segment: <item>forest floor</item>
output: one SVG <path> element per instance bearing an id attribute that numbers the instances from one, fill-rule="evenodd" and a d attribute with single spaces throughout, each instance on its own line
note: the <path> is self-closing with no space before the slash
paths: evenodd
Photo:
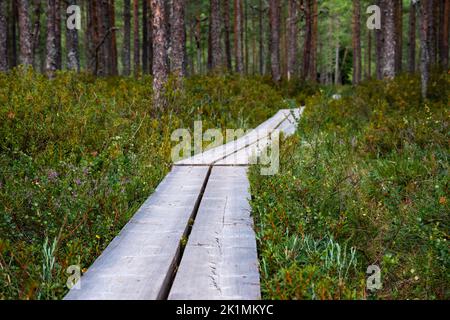
<path id="1" fill-rule="evenodd" d="M 281 173 L 271 177 L 261 177 L 257 166 L 252 167 L 250 175 L 253 211 L 258 235 L 263 298 L 287 299 L 292 298 L 449 298 L 448 285 L 449 250 L 447 244 L 449 231 L 448 196 L 448 121 L 449 75 L 434 76 L 428 102 L 420 102 L 418 77 L 403 76 L 387 84 L 376 81 L 366 83 L 357 88 L 340 88 L 343 99 L 334 101 L 330 98 L 337 88 L 315 86 L 297 82 L 285 83 L 276 88 L 265 78 L 241 78 L 233 76 L 197 77 L 186 80 L 184 94 L 169 89 L 167 112 L 158 111 L 151 107 L 151 79 L 98 78 L 61 72 L 53 81 L 32 72 L 14 71 L 0 78 L 0 299 L 59 299 L 66 293 L 67 266 L 78 264 L 87 269 L 160 182 L 171 167 L 171 133 L 178 128 L 192 129 L 194 120 L 203 120 L 203 128 L 252 128 L 291 104 L 307 105 L 297 135 L 282 142 L 281 151 Z M 365 287 L 366 269 L 371 264 L 380 265 L 383 289 L 369 296 Z"/>

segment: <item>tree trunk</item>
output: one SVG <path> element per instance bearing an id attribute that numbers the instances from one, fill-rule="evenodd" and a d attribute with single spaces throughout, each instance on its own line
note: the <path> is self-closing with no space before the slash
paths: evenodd
<path id="1" fill-rule="evenodd" d="M 383 45 L 383 49 L 382 53 L 383 55 L 382 74 L 383 78 L 393 79 L 395 76 L 396 53 L 397 43 L 395 35 L 396 34 L 395 29 L 396 25 L 395 20 L 395 6 L 393 0 L 382 0 L 382 9 L 384 20 L 382 24 L 384 42 Z"/>
<path id="2" fill-rule="evenodd" d="M 66 28 L 66 35 L 67 57 L 67 69 L 72 70 L 79 72 L 80 70 L 80 62 L 78 44 L 78 31 L 75 27 L 73 30 Z M 78 1 L 74 0 L 68 0 L 68 5 L 76 5 Z M 66 16 L 69 18 L 69 15 Z"/>
<path id="3" fill-rule="evenodd" d="M 224 0 L 223 3 L 224 3 L 223 7 L 224 11 L 224 19 L 225 41 L 225 45 L 226 65 L 228 69 L 228 70 L 232 70 L 232 58 L 230 36 L 231 31 L 230 16 L 230 7 L 229 0 Z"/>
<path id="4" fill-rule="evenodd" d="M 57 11 L 56 0 L 47 0 L 47 29 L 46 52 L 46 60 L 45 69 L 47 76 L 51 78 L 55 76 L 55 71 L 58 69 L 56 35 L 56 17 Z"/>
<path id="5" fill-rule="evenodd" d="M 287 75 L 288 81 L 297 74 L 297 65 L 298 43 L 298 25 L 297 27 L 298 19 L 298 5 L 296 0 L 289 0 L 288 5 L 288 33 L 287 37 L 288 49 Z"/>
<path id="6" fill-rule="evenodd" d="M 272 78 L 274 82 L 278 82 L 281 80 L 280 59 L 280 5 L 279 0 L 269 0 L 269 8 L 270 30 L 270 50 L 271 70 Z"/>
<path id="7" fill-rule="evenodd" d="M 237 73 L 242 74 L 244 70 L 243 62 L 242 41 L 241 35 L 242 31 L 242 18 L 241 7 L 242 9 L 241 1 L 243 0 L 234 0 L 234 9 L 235 13 L 234 26 L 234 38 L 235 60 L 235 67 Z"/>
<path id="8" fill-rule="evenodd" d="M 417 31 L 416 23 L 417 9 L 416 11 L 417 4 L 415 0 L 411 0 L 410 6 L 409 27 L 408 60 L 408 70 L 411 74 L 415 72 L 416 58 L 416 29 Z"/>
<path id="9" fill-rule="evenodd" d="M 312 26 L 311 13 L 311 0 L 305 0 L 304 2 L 305 22 L 305 32 L 304 41 L 303 60 L 302 77 L 303 79 L 307 79 L 309 77 L 311 52 L 311 31 Z"/>
<path id="10" fill-rule="evenodd" d="M 161 108 L 165 106 L 164 90 L 168 77 L 168 68 L 167 45 L 168 38 L 167 33 L 166 15 L 164 1 L 162 0 L 151 0 L 153 36 L 153 68 L 154 78 L 153 83 L 154 99 L 154 103 L 157 108 Z"/>
<path id="11" fill-rule="evenodd" d="M 315 81 L 317 80 L 317 50 L 318 28 L 318 0 L 312 0 L 312 14 L 311 41 L 311 46 L 310 69 L 310 80 Z"/>
<path id="12" fill-rule="evenodd" d="M 63 0 L 56 0 L 55 3 L 55 34 L 56 66 L 57 70 L 61 70 L 62 68 L 62 45 L 61 24 L 61 1 Z"/>
<path id="13" fill-rule="evenodd" d="M 433 13 L 433 4 L 431 0 L 427 1 L 420 1 L 420 14 L 421 18 L 420 29 L 420 34 L 421 52 L 420 63 L 422 98 L 426 99 L 427 95 L 429 78 L 430 66 L 430 33 L 431 33 L 429 20 L 430 20 Z"/>
<path id="14" fill-rule="evenodd" d="M 186 73 L 185 51 L 186 47 L 186 41 L 185 18 L 185 0 L 173 0 L 173 6 L 171 18 L 171 28 L 170 30 L 171 34 L 170 38 L 172 43 L 172 49 L 170 53 L 170 63 L 171 73 L 175 75 L 179 79 L 185 77 Z"/>
<path id="15" fill-rule="evenodd" d="M 264 43 L 263 39 L 264 35 L 263 26 L 263 11 L 264 13 L 263 7 L 262 0 L 259 0 L 259 70 L 261 75 L 265 74 L 264 73 Z"/>
<path id="16" fill-rule="evenodd" d="M 362 69 L 361 58 L 362 60 L 361 53 L 361 32 L 360 28 L 361 10 L 361 5 L 360 0 L 353 0 L 353 38 L 352 36 L 353 44 L 353 85 L 359 84 L 361 80 Z"/>
<path id="17" fill-rule="evenodd" d="M 134 28 L 133 32 L 134 40 L 133 57 L 134 67 L 134 73 L 136 77 L 138 76 L 140 69 L 140 49 L 139 28 L 139 0 L 133 0 L 133 16 Z"/>
<path id="18" fill-rule="evenodd" d="M 42 9 L 42 4 L 40 0 L 34 0 L 34 14 L 33 33 L 32 31 L 33 37 L 33 46 L 34 66 L 35 70 L 38 70 L 40 63 L 39 59 L 38 58 L 38 51 L 40 48 L 39 43 L 40 45 L 40 36 L 41 34 L 40 25 Z"/>
<path id="19" fill-rule="evenodd" d="M 8 34 L 7 11 L 7 5 L 6 1 L 0 1 L 0 72 L 4 72 L 8 70 L 9 66 L 8 59 Z"/>
<path id="20" fill-rule="evenodd" d="M 123 15 L 124 26 L 123 47 L 122 57 L 123 71 L 123 76 L 129 76 L 131 72 L 131 4 L 130 0 L 124 0 Z"/>
<path id="21" fill-rule="evenodd" d="M 436 65 L 437 51 L 437 30 L 436 26 L 437 16 L 437 0 L 426 0 L 430 2 L 429 6 L 430 5 L 432 9 L 429 14 L 428 21 L 429 27 L 428 25 L 429 31 L 429 50 L 430 66 L 433 67 Z"/>
<path id="22" fill-rule="evenodd" d="M 144 0 L 142 2 L 142 73 L 147 74 L 149 70 L 148 65 L 148 51 L 149 47 L 148 38 L 149 26 L 148 28 L 149 23 L 148 22 L 148 2 Z"/>
<path id="23" fill-rule="evenodd" d="M 441 27 L 442 29 L 442 37 L 441 42 L 440 57 L 441 65 L 444 70 L 448 70 L 449 66 L 449 29 L 450 7 L 450 0 L 442 0 L 443 4 L 441 17 L 442 17 Z"/>
<path id="24" fill-rule="evenodd" d="M 221 24 L 220 0 L 210 0 L 210 18 L 209 35 L 210 39 L 209 44 L 210 46 L 209 51 L 210 57 L 209 59 L 210 63 L 209 67 L 212 71 L 223 66 L 223 62 L 221 42 Z"/>
<path id="25" fill-rule="evenodd" d="M 33 58 L 32 37 L 30 15 L 30 11 L 29 0 L 17 0 L 18 2 L 19 29 L 20 41 L 19 40 L 20 49 L 19 60 L 20 64 L 31 66 L 33 63 Z"/>
<path id="26" fill-rule="evenodd" d="M 368 43 L 367 46 L 368 46 L 367 51 L 367 73 L 366 78 L 369 79 L 372 77 L 372 36 L 372 30 L 368 30 L 367 35 L 368 39 Z"/>
<path id="27" fill-rule="evenodd" d="M 395 34 L 396 40 L 395 63 L 395 73 L 397 74 L 401 73 L 402 69 L 403 52 L 402 47 L 403 49 L 403 6 L 402 1 L 394 1 L 395 9 L 394 7 L 395 13 Z"/>

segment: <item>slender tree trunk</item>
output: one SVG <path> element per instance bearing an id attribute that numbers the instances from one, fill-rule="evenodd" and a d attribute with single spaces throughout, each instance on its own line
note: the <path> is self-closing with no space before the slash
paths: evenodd
<path id="1" fill-rule="evenodd" d="M 154 103 L 157 108 L 161 108 L 166 106 L 164 95 L 165 86 L 168 78 L 168 68 L 167 45 L 168 38 L 167 35 L 167 28 L 165 6 L 163 0 L 151 0 L 153 36 L 153 68 L 154 78 L 153 83 L 154 99 Z"/>
<path id="2" fill-rule="evenodd" d="M 148 52 L 148 69 L 149 74 L 153 75 L 153 40 L 152 21 L 153 17 L 152 16 L 151 4 L 151 0 L 145 0 L 143 1 L 147 1 L 148 5 L 147 4 L 148 10 L 148 30 L 147 34 Z"/>
<path id="3" fill-rule="evenodd" d="M 134 73 L 136 77 L 138 76 L 140 69 L 140 49 L 139 28 L 139 0 L 133 0 L 133 16 L 134 28 L 133 32 L 134 40 L 133 57 L 134 62 Z"/>
<path id="4" fill-rule="evenodd" d="M 312 30 L 311 7 L 311 0 L 305 0 L 304 2 L 305 20 L 305 33 L 304 40 L 303 63 L 303 68 L 302 72 L 303 76 L 302 75 L 303 79 L 307 79 L 309 77 L 310 73 L 310 66 L 311 60 L 310 62 L 311 54 L 311 34 Z"/>
<path id="5" fill-rule="evenodd" d="M 111 53 L 112 51 L 111 60 L 111 72 L 110 74 L 115 76 L 118 75 L 118 56 L 117 47 L 116 26 L 115 28 L 116 23 L 115 12 L 116 12 L 115 7 L 115 0 L 110 0 L 110 6 L 109 4 L 110 12 L 110 26 L 109 26 L 111 30 Z"/>
<path id="6" fill-rule="evenodd" d="M 56 39 L 56 17 L 57 11 L 56 0 L 47 0 L 47 29 L 46 52 L 46 61 L 45 70 L 48 77 L 54 77 L 55 72 L 58 68 L 58 60 L 57 62 L 58 57 Z"/>
<path id="7" fill-rule="evenodd" d="M 170 63 L 171 73 L 174 74 L 180 81 L 186 74 L 186 67 L 185 59 L 186 41 L 185 18 L 185 0 L 173 0 L 173 6 L 171 20 L 171 28 L 170 30 L 171 34 L 170 38 L 172 42 L 172 49 L 170 53 Z"/>
<path id="8" fill-rule="evenodd" d="M 61 70 L 62 68 L 62 44 L 61 23 L 61 1 L 63 0 L 56 0 L 55 3 L 55 37 L 56 59 L 56 66 L 57 70 Z"/>
<path id="9" fill-rule="evenodd" d="M 361 10 L 361 5 L 360 0 L 353 0 L 353 38 L 352 36 L 353 42 L 353 84 L 355 85 L 360 83 L 361 79 L 362 68 L 361 59 L 361 32 L 360 28 Z"/>
<path id="10" fill-rule="evenodd" d="M 403 48 L 403 6 L 402 1 L 394 1 L 395 19 L 395 36 L 396 40 L 395 59 L 395 73 L 398 74 L 402 72 Z"/>
<path id="11" fill-rule="evenodd" d="M 367 58 L 367 77 L 365 78 L 370 79 L 372 76 L 372 30 L 368 30 L 367 35 L 368 39 Z"/>
<path id="12" fill-rule="evenodd" d="M 440 56 L 441 64 L 444 70 L 448 70 L 449 66 L 449 30 L 450 8 L 450 0 L 441 0 L 444 2 L 443 7 L 443 14 L 441 15 L 442 19 L 442 42 Z"/>
<path id="13" fill-rule="evenodd" d="M 8 56 L 8 34 L 7 11 L 7 5 L 6 1 L 0 1 L 0 72 L 4 72 L 8 70 L 9 69 Z"/>
<path id="14" fill-rule="evenodd" d="M 34 66 L 35 70 L 38 70 L 40 63 L 38 62 L 40 62 L 38 58 L 38 53 L 40 41 L 40 33 L 41 35 L 40 25 L 42 8 L 42 4 L 40 0 L 34 0 L 34 14 L 33 33 L 32 31 L 33 37 L 33 46 Z"/>
<path id="15" fill-rule="evenodd" d="M 420 14 L 421 18 L 420 29 L 420 41 L 421 45 L 420 70 L 421 74 L 422 90 L 422 96 L 425 100 L 426 96 L 427 98 L 430 67 L 430 45 L 431 47 L 430 38 L 430 33 L 431 33 L 429 20 L 430 20 L 433 13 L 433 4 L 431 0 L 429 1 L 420 1 Z"/>
<path id="16" fill-rule="evenodd" d="M 148 65 L 148 50 L 149 46 L 148 41 L 148 35 L 149 29 L 148 24 L 149 26 L 148 19 L 148 2 L 144 0 L 142 2 L 142 73 L 147 74 L 149 70 Z"/>
<path id="17" fill-rule="evenodd" d="M 79 72 L 80 70 L 80 62 L 78 44 L 78 31 L 76 28 L 72 30 L 66 28 L 66 35 L 67 57 L 67 69 L 72 70 Z M 68 5 L 77 5 L 77 0 L 68 0 Z M 67 15 L 67 19 L 70 17 Z"/>
<path id="18" fill-rule="evenodd" d="M 317 52 L 318 30 L 318 0 L 312 0 L 312 14 L 311 41 L 311 46 L 310 69 L 310 78 L 313 82 L 317 80 Z"/>
<path id="19" fill-rule="evenodd" d="M 123 73 L 124 76 L 129 76 L 131 72 L 131 4 L 130 0 L 124 0 L 123 15 L 124 26 L 123 47 L 122 55 Z"/>
<path id="20" fill-rule="evenodd" d="M 33 50 L 31 26 L 30 15 L 30 11 L 29 0 L 17 0 L 18 6 L 19 23 L 20 47 L 20 53 L 19 58 L 20 64 L 31 66 L 33 63 Z"/>
<path id="21" fill-rule="evenodd" d="M 430 2 L 429 6 L 430 5 L 432 9 L 430 12 L 428 19 L 429 27 L 428 25 L 429 31 L 429 48 L 430 66 L 433 67 L 436 65 L 437 51 L 437 30 L 436 26 L 437 16 L 437 0 L 426 0 Z"/>
<path id="22" fill-rule="evenodd" d="M 210 58 L 209 57 L 210 64 L 209 68 L 212 70 L 223 67 L 223 60 L 221 42 L 221 22 L 220 0 L 210 0 L 210 24 L 209 28 L 210 46 L 209 50 Z"/>
<path id="23" fill-rule="evenodd" d="M 289 0 L 288 5 L 288 34 L 287 38 L 288 50 L 287 76 L 288 80 L 289 80 L 297 74 L 298 35 L 298 7 L 297 0 Z"/>
<path id="24" fill-rule="evenodd" d="M 18 12 L 17 1 L 12 1 L 11 4 L 11 14 L 9 34 L 8 50 L 9 60 L 9 67 L 12 68 L 17 66 L 18 62 L 17 48 L 18 16 Z"/>
<path id="25" fill-rule="evenodd" d="M 249 42 L 248 21 L 248 0 L 244 0 L 242 1 L 243 11 L 243 17 L 244 27 L 242 30 L 243 52 L 244 52 L 244 64 L 245 74 L 249 74 Z"/>
<path id="26" fill-rule="evenodd" d="M 409 30 L 408 57 L 408 70 L 411 74 L 415 72 L 416 58 L 416 34 L 417 30 L 416 23 L 417 9 L 416 11 L 417 4 L 415 0 L 411 0 L 410 7 L 409 26 Z"/>
<path id="27" fill-rule="evenodd" d="M 234 26 L 234 41 L 236 72 L 242 74 L 244 70 L 243 62 L 242 41 L 241 32 L 242 34 L 242 18 L 241 7 L 242 9 L 241 1 L 243 0 L 234 0 L 234 9 L 235 13 Z"/>
<path id="28" fill-rule="evenodd" d="M 395 35 L 396 24 L 395 21 L 395 6 L 393 0 L 382 0 L 382 9 L 384 18 L 384 22 L 382 24 L 384 40 L 383 50 L 382 53 L 384 57 L 383 60 L 383 65 L 382 72 L 383 78 L 393 79 L 395 76 L 396 53 L 397 43 Z"/>
<path id="29" fill-rule="evenodd" d="M 229 0 L 224 0 L 223 3 L 224 15 L 224 19 L 225 41 L 225 46 L 226 64 L 227 67 L 231 72 L 232 68 L 232 57 L 231 48 L 230 35 L 231 31 L 230 16 L 230 5 Z"/>
<path id="30" fill-rule="evenodd" d="M 263 12 L 264 12 L 263 8 L 263 4 L 262 0 L 259 0 L 259 70 L 261 75 L 265 74 L 264 73 L 264 60 L 265 62 L 264 55 L 264 44 L 263 37 L 264 39 L 263 22 Z"/>
<path id="31" fill-rule="evenodd" d="M 271 70 L 272 78 L 274 82 L 278 82 L 281 80 L 280 59 L 280 4 L 279 0 L 269 0 L 269 8 L 270 30 L 270 52 Z"/>

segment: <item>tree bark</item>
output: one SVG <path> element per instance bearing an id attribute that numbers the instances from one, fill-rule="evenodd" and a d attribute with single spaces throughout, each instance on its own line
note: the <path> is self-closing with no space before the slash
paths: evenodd
<path id="1" fill-rule="evenodd" d="M 297 0 L 289 0 L 288 5 L 288 33 L 287 37 L 288 53 L 287 72 L 287 76 L 288 80 L 292 79 L 297 73 L 297 65 L 298 43 L 298 7 Z"/>
<path id="2" fill-rule="evenodd" d="M 8 70 L 9 66 L 8 57 L 8 34 L 7 11 L 7 5 L 6 1 L 0 1 L 0 72 L 4 72 Z"/>
<path id="3" fill-rule="evenodd" d="M 47 76 L 51 78 L 55 76 L 55 73 L 58 68 L 57 54 L 56 33 L 56 17 L 57 11 L 56 0 L 47 0 L 47 28 L 46 51 L 46 58 L 45 71 Z"/>
<path id="4" fill-rule="evenodd" d="M 151 32 L 149 29 L 148 24 L 149 26 L 148 17 L 148 2 L 144 0 L 142 2 L 142 73 L 147 74 L 149 70 L 148 63 L 148 56 L 149 50 L 148 35 L 149 31 Z"/>
<path id="5" fill-rule="evenodd" d="M 409 23 L 409 27 L 408 60 L 408 70 L 411 74 L 415 72 L 416 58 L 416 35 L 417 29 L 416 22 L 417 12 L 416 7 L 417 9 L 417 4 L 415 0 L 411 0 L 410 6 Z"/>
<path id="6" fill-rule="evenodd" d="M 449 66 L 449 30 L 450 8 L 450 0 L 442 0 L 443 2 L 443 6 L 442 10 L 443 12 L 441 16 L 442 17 L 442 21 L 441 25 L 442 31 L 441 47 L 440 54 L 440 59 L 442 67 L 444 70 L 448 70 Z"/>
<path id="7" fill-rule="evenodd" d="M 167 30 L 165 6 L 163 0 L 151 0 L 153 36 L 153 66 L 154 78 L 153 83 L 154 99 L 154 103 L 157 108 L 161 108 L 166 106 L 164 95 L 165 86 L 168 78 L 168 68 L 167 45 Z"/>
<path id="8" fill-rule="evenodd" d="M 259 0 L 259 70 L 261 75 L 265 74 L 264 73 L 264 44 L 263 37 L 264 39 L 263 20 L 263 11 L 264 13 L 262 0 Z"/>
<path id="9" fill-rule="evenodd" d="M 353 85 L 359 84 L 361 80 L 362 69 L 361 58 L 362 60 L 361 53 L 361 32 L 360 28 L 361 12 L 361 5 L 360 0 L 353 0 L 353 38 L 352 36 L 353 44 Z"/>
<path id="10" fill-rule="evenodd" d="M 226 65 L 228 70 L 232 70 L 232 58 L 230 36 L 231 31 L 230 16 L 230 7 L 229 0 L 225 0 L 223 1 L 224 17 L 225 41 L 225 45 Z"/>
<path id="11" fill-rule="evenodd" d="M 39 48 L 41 31 L 40 29 L 41 25 L 40 25 L 42 9 L 42 4 L 40 0 L 34 0 L 34 14 L 33 33 L 32 31 L 33 37 L 33 46 L 34 66 L 35 70 L 39 70 L 38 69 L 40 62 L 38 58 L 38 52 Z"/>
<path id="12" fill-rule="evenodd" d="M 280 4 L 279 0 L 269 0 L 269 8 L 270 30 L 270 51 L 271 69 L 272 79 L 274 82 L 278 82 L 281 80 L 280 59 Z"/>
<path id="13" fill-rule="evenodd" d="M 317 50 L 318 28 L 318 0 L 312 0 L 312 16 L 311 39 L 311 47 L 310 70 L 310 80 L 315 81 L 317 80 Z"/>
<path id="14" fill-rule="evenodd" d="M 78 31 L 76 28 L 72 30 L 66 27 L 66 34 L 67 56 L 67 69 L 72 70 L 79 72 L 80 70 L 80 62 L 78 44 Z M 77 5 L 77 0 L 68 0 L 68 5 Z M 69 16 L 67 14 L 67 19 Z"/>
<path id="15" fill-rule="evenodd" d="M 242 34 L 242 15 L 241 10 L 242 6 L 241 1 L 243 0 L 234 0 L 234 38 L 235 60 L 235 67 L 237 73 L 242 74 L 244 70 L 243 62 L 242 41 L 241 32 Z"/>
<path id="16" fill-rule="evenodd" d="M 305 25 L 304 47 L 303 54 L 303 59 L 302 78 L 306 80 L 309 76 L 310 65 L 311 51 L 311 30 L 312 26 L 311 13 L 311 0 L 305 0 L 304 3 Z"/>
<path id="17" fill-rule="evenodd" d="M 433 4 L 431 0 L 427 1 L 420 1 L 420 17 L 421 15 L 420 32 L 421 54 L 420 60 L 421 86 L 422 98 L 426 99 L 428 92 L 428 87 L 430 67 L 431 58 L 430 55 L 430 33 L 432 33 L 432 29 L 430 29 L 430 20 L 433 13 Z"/>
<path id="18" fill-rule="evenodd" d="M 134 40 L 133 56 L 134 68 L 134 75 L 137 77 L 139 73 L 140 69 L 140 49 L 139 28 L 139 0 L 133 0 L 133 14 L 134 28 L 133 32 Z"/>
<path id="19" fill-rule="evenodd" d="M 395 19 L 395 36 L 396 40 L 395 63 L 395 73 L 397 74 L 401 73 L 402 69 L 403 55 L 403 49 L 402 51 L 403 45 L 403 6 L 402 1 L 394 1 Z"/>
<path id="20" fill-rule="evenodd" d="M 186 41 L 185 18 L 185 0 L 173 0 L 173 6 L 171 18 L 171 30 L 170 28 L 172 46 L 170 54 L 170 63 L 171 73 L 175 75 L 179 80 L 186 76 L 186 63 L 185 59 Z"/>
<path id="21" fill-rule="evenodd" d="M 54 22 L 55 28 L 55 39 L 56 61 L 56 66 L 57 70 L 61 70 L 62 68 L 62 45 L 61 24 L 61 1 L 63 0 L 56 0 L 55 3 L 55 24 Z"/>
<path id="22" fill-rule="evenodd" d="M 19 30 L 19 34 L 20 38 L 19 43 L 20 48 L 19 59 L 19 63 L 24 65 L 31 66 L 33 63 L 32 33 L 31 30 L 30 11 L 29 0 L 17 0 L 18 2 Z"/>
<path id="23" fill-rule="evenodd" d="M 395 69 L 396 59 L 396 53 L 397 43 L 395 35 L 396 34 L 395 29 L 396 26 L 395 21 L 395 9 L 394 0 L 382 0 L 382 6 L 381 8 L 383 13 L 384 21 L 382 24 L 383 36 L 384 39 L 382 55 L 383 54 L 382 74 L 383 78 L 391 79 L 395 77 L 396 73 L 395 74 L 396 68 Z"/>
<path id="24" fill-rule="evenodd" d="M 214 70 L 223 67 L 223 60 L 221 42 L 221 24 L 220 0 L 210 0 L 210 20 L 209 35 L 210 39 L 209 43 L 210 47 L 209 49 L 210 59 L 209 57 L 210 65 L 210 70 Z"/>
<path id="25" fill-rule="evenodd" d="M 124 0 L 123 15 L 124 26 L 123 47 L 122 55 L 123 73 L 124 76 L 129 76 L 131 72 L 131 4 L 130 0 Z"/>

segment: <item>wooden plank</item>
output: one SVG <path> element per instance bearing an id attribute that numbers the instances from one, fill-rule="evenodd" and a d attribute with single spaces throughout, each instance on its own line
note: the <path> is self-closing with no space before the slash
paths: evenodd
<path id="1" fill-rule="evenodd" d="M 247 165 L 255 163 L 255 157 L 259 156 L 263 151 L 266 148 L 272 143 L 271 137 L 266 135 L 260 134 L 261 138 L 250 145 L 236 152 L 229 155 L 223 159 L 216 162 L 215 165 L 221 166 L 224 165 Z M 275 129 L 283 132 L 285 136 L 289 136 L 295 133 L 297 126 L 297 122 L 303 112 L 303 108 L 301 109 L 281 110 L 285 118 Z M 258 129 L 253 130 L 256 132 Z"/>
<path id="2" fill-rule="evenodd" d="M 287 116 L 285 110 L 279 110 L 275 115 L 244 136 L 236 140 L 218 147 L 210 149 L 202 153 L 175 163 L 176 166 L 183 165 L 211 165 L 215 162 L 227 157 L 228 155 L 232 154 L 241 149 L 256 142 L 260 139 L 266 136 L 282 122 Z"/>
<path id="3" fill-rule="evenodd" d="M 208 167 L 174 167 L 158 187 L 154 193 L 141 207 L 119 234 L 109 245 L 81 279 L 81 290 L 72 289 L 64 298 L 68 300 L 113 299 L 159 299 L 164 298 L 175 267 L 180 249 L 180 242 L 186 231 L 207 175 Z"/>
<path id="4" fill-rule="evenodd" d="M 246 174 L 247 167 L 213 167 L 210 178 L 200 205 L 199 210 L 176 276 L 169 295 L 169 299 L 179 300 L 184 299 L 211 299 L 215 300 L 226 299 L 260 299 L 260 283 L 258 265 L 257 250 L 252 218 L 250 214 L 251 209 L 248 201 L 249 195 L 249 184 Z"/>

